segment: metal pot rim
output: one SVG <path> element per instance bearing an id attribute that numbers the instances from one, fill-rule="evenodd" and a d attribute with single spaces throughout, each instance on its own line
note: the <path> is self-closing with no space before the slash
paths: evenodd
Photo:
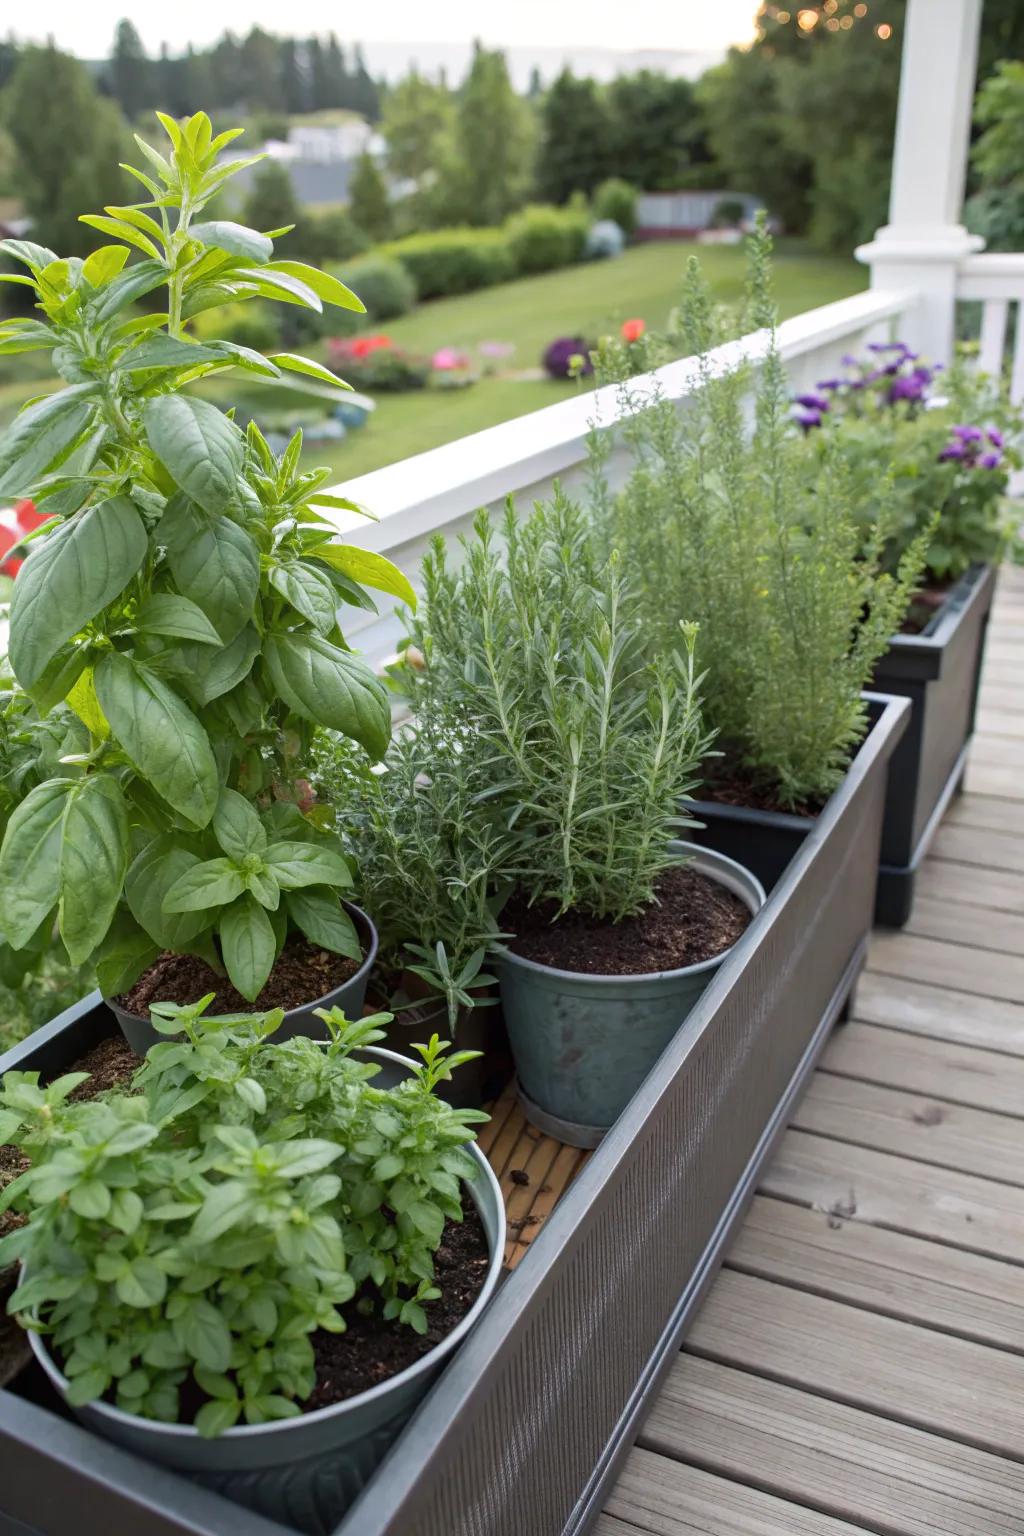
<path id="1" fill-rule="evenodd" d="M 498 1179 L 485 1156 L 474 1141 L 466 1148 L 478 1165 L 478 1179 L 466 1185 L 481 1215 L 486 1192 L 491 1195 L 498 1217 L 498 1228 L 483 1286 L 472 1306 L 455 1328 L 418 1360 L 395 1375 L 365 1391 L 331 1405 L 298 1416 L 257 1425 L 238 1425 L 221 1433 L 215 1440 L 238 1442 L 273 1434 L 277 1435 L 359 1411 L 435 1369 L 441 1361 L 468 1334 L 495 1293 L 504 1260 L 505 1232 L 505 1206 Z M 83 1409 L 136 1433 L 140 1430 L 176 1440 L 197 1442 L 203 1439 L 193 1425 L 173 1423 L 132 1415 L 101 1400 L 92 1400 Z M 27 1329 L 31 1351 L 53 1385 L 64 1399 L 69 1384 L 49 1352 L 40 1334 Z M 365 1052 L 407 1068 L 414 1064 L 408 1058 L 382 1047 L 367 1046 Z"/>
<path id="2" fill-rule="evenodd" d="M 379 945 L 379 935 L 375 924 L 367 912 L 356 904 L 342 898 L 342 904 L 358 924 L 362 923 L 370 936 L 364 959 L 357 972 L 324 995 L 285 1011 L 281 1026 L 297 1019 L 310 1009 L 326 1002 L 337 992 L 358 982 L 364 975 L 368 976 L 376 958 Z M 150 1019 L 134 1014 L 120 1005 L 115 999 L 104 996 L 104 1004 L 129 1018 L 151 1029 Z"/>
<path id="3" fill-rule="evenodd" d="M 694 964 L 665 971 L 622 974 L 572 971 L 550 966 L 516 954 L 507 948 L 501 952 L 499 964 L 513 966 L 553 979 L 577 982 L 617 982 L 633 984 L 672 979 L 695 975 L 722 965 L 746 934 L 745 930 L 735 942 L 717 954 Z M 716 880 L 721 873 L 731 875 L 731 880 L 718 880 L 746 903 L 754 921 L 768 899 L 761 883 L 753 873 L 737 861 L 710 848 L 674 838 L 669 844 L 674 850 L 682 849 L 693 856 L 692 860 L 694 867 L 707 866 L 699 871 Z"/>

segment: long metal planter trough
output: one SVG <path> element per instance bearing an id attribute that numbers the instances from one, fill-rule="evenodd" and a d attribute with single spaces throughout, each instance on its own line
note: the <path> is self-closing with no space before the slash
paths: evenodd
<path id="1" fill-rule="evenodd" d="M 805 834 L 762 909 L 608 1136 L 587 1163 L 341 1523 L 333 1536 L 579 1536 L 597 1515 L 621 1457 L 691 1320 L 833 1024 L 841 1016 L 862 962 L 873 913 L 888 764 L 911 715 L 909 700 L 877 698 L 871 729 L 842 784 Z M 70 1419 L 38 1372 L 28 1369 L 0 1394 L 0 1534 L 19 1536 L 295 1536 L 292 1528 L 265 1519 L 97 1437 Z M 0 1071 L 14 1066 L 56 1074 L 114 1024 L 95 996 L 52 1022 L 0 1060 Z"/>

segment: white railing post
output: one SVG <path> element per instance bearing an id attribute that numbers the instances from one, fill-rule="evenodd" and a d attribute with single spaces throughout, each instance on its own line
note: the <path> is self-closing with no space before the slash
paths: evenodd
<path id="1" fill-rule="evenodd" d="M 967 163 L 982 0 L 908 0 L 894 151 L 889 223 L 878 231 L 873 241 L 855 251 L 858 258 L 870 266 L 872 288 L 916 290 L 922 297 L 908 319 L 906 338 L 931 360 L 948 362 L 953 350 L 956 276 L 960 262 L 984 244 L 960 223 Z"/>

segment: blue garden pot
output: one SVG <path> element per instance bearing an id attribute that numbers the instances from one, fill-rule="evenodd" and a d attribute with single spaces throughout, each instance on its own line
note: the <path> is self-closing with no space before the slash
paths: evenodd
<path id="1" fill-rule="evenodd" d="M 572 1146 L 596 1147 L 676 1033 L 732 948 L 698 964 L 659 973 L 605 976 L 555 969 L 505 950 L 498 963 L 502 1008 L 518 1076 L 520 1099 L 528 1119 L 546 1133 Z M 673 841 L 672 851 L 686 855 L 691 869 L 716 881 L 736 894 L 755 915 L 766 900 L 764 889 L 754 876 L 734 860 L 694 844 Z"/>

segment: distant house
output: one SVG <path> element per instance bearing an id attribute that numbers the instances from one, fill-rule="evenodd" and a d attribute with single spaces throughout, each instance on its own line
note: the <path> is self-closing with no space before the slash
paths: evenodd
<path id="1" fill-rule="evenodd" d="M 22 238 L 28 233 L 31 221 L 24 216 L 21 203 L 17 199 L 11 198 L 0 198 L 0 238 Z"/>
<path id="2" fill-rule="evenodd" d="M 289 173 L 296 196 L 303 206 L 312 207 L 341 204 L 348 201 L 350 179 L 356 162 L 362 154 L 368 153 L 379 159 L 385 152 L 385 140 L 363 119 L 354 115 L 344 121 L 327 123 L 292 123 L 286 140 L 272 139 L 261 145 L 264 156 L 285 166 Z M 255 170 L 249 167 L 234 178 L 234 186 L 243 197 L 248 192 Z"/>
<path id="3" fill-rule="evenodd" d="M 754 196 L 725 191 L 680 191 L 642 194 L 638 200 L 636 239 L 693 239 L 711 228 L 716 208 L 720 203 L 743 204 L 744 222 L 752 221 L 761 204 Z"/>

